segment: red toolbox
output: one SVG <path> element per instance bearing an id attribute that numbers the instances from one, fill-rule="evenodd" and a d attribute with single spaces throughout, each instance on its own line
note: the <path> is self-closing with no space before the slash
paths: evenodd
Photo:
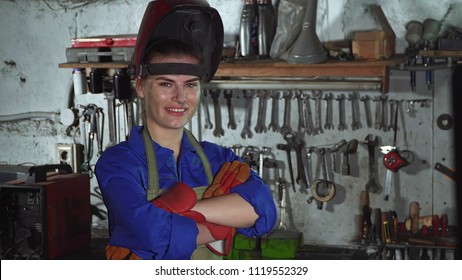
<path id="1" fill-rule="evenodd" d="M 123 62 L 130 61 L 133 54 L 135 43 L 136 45 L 136 34 L 127 34 L 125 35 L 119 35 L 107 36 L 107 35 L 91 37 L 75 38 L 71 39 L 71 47 L 66 49 L 67 62 L 76 62 L 80 63 L 89 62 Z"/>

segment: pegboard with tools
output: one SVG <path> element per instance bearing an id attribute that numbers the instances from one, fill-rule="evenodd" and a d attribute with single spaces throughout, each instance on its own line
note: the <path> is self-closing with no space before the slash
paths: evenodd
<path id="1" fill-rule="evenodd" d="M 265 147 L 275 153 L 274 157 L 281 161 L 280 168 L 291 177 L 286 179 L 294 190 L 298 184 L 305 193 L 309 189 L 315 189 L 311 171 L 305 172 L 314 167 L 318 173 L 322 173 L 318 180 L 327 181 L 341 167 L 341 176 L 359 175 L 359 169 L 351 171 L 350 157 L 358 152 L 358 143 L 371 146 L 371 140 L 367 137 L 374 136 L 374 145 L 369 148 L 370 165 L 376 162 L 381 151 L 388 153 L 390 149 L 397 147 L 392 141 L 394 133 L 404 129 L 398 121 L 404 124 L 406 118 L 415 118 L 418 111 L 425 115 L 431 108 L 431 99 L 395 99 L 383 94 L 338 91 L 306 90 L 289 89 L 281 90 L 227 90 L 205 89 L 196 123 L 196 129 L 226 146 L 235 146 L 244 141 L 251 146 L 255 143 L 262 143 L 260 139 L 270 137 L 274 145 Z M 413 153 L 406 147 L 406 166 L 414 160 Z M 308 160 L 314 152 L 317 156 L 317 165 L 309 164 Z M 362 135 L 362 139 L 354 139 L 344 140 L 352 133 Z M 379 188 L 374 185 L 373 192 L 378 192 Z M 320 139 L 319 144 L 313 144 L 315 139 Z M 235 144 L 230 143 L 231 138 L 235 140 Z M 331 143 L 324 141 L 326 136 Z M 225 141 L 219 141 L 222 136 Z M 195 128 L 192 123 L 190 129 Z"/>

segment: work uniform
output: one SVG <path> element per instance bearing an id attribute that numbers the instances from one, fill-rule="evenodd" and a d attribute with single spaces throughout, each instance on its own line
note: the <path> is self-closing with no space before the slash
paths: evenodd
<path id="1" fill-rule="evenodd" d="M 110 245 L 128 248 L 135 254 L 144 259 L 190 259 L 193 252 L 197 248 L 196 241 L 198 230 L 196 224 L 192 219 L 160 209 L 147 200 L 148 180 L 148 173 L 147 162 L 142 135 L 143 127 L 135 126 L 131 131 L 129 140 L 108 148 L 100 157 L 96 165 L 95 171 L 107 210 L 108 210 Z M 197 152 L 184 133 L 177 163 L 172 150 L 162 147 L 153 141 L 154 148 L 157 160 L 159 184 L 161 191 L 169 188 L 181 181 L 192 188 L 209 185 L 205 171 Z M 249 236 L 260 236 L 271 231 L 276 222 L 277 216 L 276 208 L 269 189 L 253 170 L 248 180 L 244 183 L 231 189 L 231 193 L 237 193 L 244 199 L 251 204 L 259 217 L 254 226 L 247 228 L 238 228 L 237 232 Z M 240 158 L 231 151 L 233 150 L 203 140 L 200 144 L 209 161 L 214 176 L 224 163 L 233 161 Z"/>

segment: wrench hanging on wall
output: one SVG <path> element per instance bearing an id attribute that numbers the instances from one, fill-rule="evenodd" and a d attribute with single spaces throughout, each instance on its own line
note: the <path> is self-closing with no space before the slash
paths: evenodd
<path id="1" fill-rule="evenodd" d="M 359 106 L 359 94 L 358 92 L 354 92 L 350 94 L 349 95 L 349 99 L 351 103 L 352 113 L 352 121 L 351 126 L 352 130 L 360 129 L 362 126 L 360 121 Z"/>
<path id="2" fill-rule="evenodd" d="M 280 129 L 280 133 L 284 136 L 290 133 L 292 133 L 292 129 L 290 125 L 291 121 L 290 122 L 291 110 L 291 100 L 293 95 L 292 92 L 287 91 L 283 93 L 284 103 L 284 111 L 283 124 L 281 128 Z"/>
<path id="3" fill-rule="evenodd" d="M 268 130 L 275 132 L 278 132 L 279 130 L 279 101 L 280 95 L 281 95 L 279 91 L 273 91 L 272 93 L 271 91 L 272 107 L 271 120 L 269 125 L 268 126 Z"/>
<path id="4" fill-rule="evenodd" d="M 265 126 L 266 116 L 266 108 L 267 104 L 268 92 L 265 90 L 261 90 L 259 91 L 258 91 L 257 95 L 259 99 L 258 107 L 257 120 L 255 128 L 255 132 L 259 134 L 267 131 L 266 124 Z"/>
<path id="5" fill-rule="evenodd" d="M 205 121 L 204 128 L 207 129 L 211 129 L 213 128 L 213 124 L 211 122 L 210 114 L 208 106 L 206 99 L 207 93 L 206 95 L 206 91 L 203 91 L 203 95 L 200 99 L 201 103 L 201 106 L 204 111 L 205 117 Z"/>
<path id="6" fill-rule="evenodd" d="M 333 100 L 334 98 L 333 93 L 326 93 L 324 98 L 326 101 L 326 112 L 325 123 L 324 128 L 327 130 L 334 129 L 333 118 Z"/>
<path id="7" fill-rule="evenodd" d="M 305 132 L 309 135 L 314 134 L 318 134 L 313 132 L 315 132 L 313 121 L 311 106 L 310 102 L 311 98 L 311 97 L 307 92 L 303 92 L 302 95 L 302 99 L 304 102 L 305 107 L 304 110 L 305 121 L 304 124 L 306 125 Z"/>
<path id="8" fill-rule="evenodd" d="M 367 146 L 368 150 L 368 166 L 369 170 L 368 175 L 368 181 L 366 184 L 366 191 L 370 192 L 375 193 L 379 190 L 379 186 L 376 182 L 377 169 L 375 159 L 375 150 L 379 142 L 378 137 L 371 134 L 368 134 L 365 139 L 363 143 Z"/>
<path id="9" fill-rule="evenodd" d="M 233 93 L 231 90 L 225 90 L 224 93 L 224 97 L 226 100 L 226 102 L 228 110 L 228 122 L 227 127 L 230 129 L 235 130 L 237 127 L 235 119 L 234 107 L 232 103 L 232 99 Z"/>
<path id="10" fill-rule="evenodd" d="M 341 94 L 335 98 L 338 102 L 339 112 L 339 123 L 337 127 L 338 130 L 341 131 L 346 130 L 348 127 L 345 120 L 345 101 L 346 97 L 345 94 Z"/>
<path id="11" fill-rule="evenodd" d="M 252 138 L 253 134 L 251 130 L 251 120 L 252 110 L 253 98 L 255 94 L 256 93 L 252 90 L 244 90 L 243 93 L 245 100 L 245 114 L 244 118 L 245 118 L 244 122 L 244 126 L 241 133 L 241 137 L 244 139 L 248 138 Z"/>
<path id="12" fill-rule="evenodd" d="M 104 114 L 102 109 L 94 104 L 88 104 L 87 106 L 79 105 L 78 106 L 82 111 L 80 122 L 80 131 L 83 147 L 84 145 L 84 161 L 81 168 L 82 172 L 88 172 L 92 174 L 90 163 L 93 157 L 94 153 L 94 143 L 96 139 L 97 151 L 98 151 L 97 156 L 101 155 L 103 151 L 102 146 L 103 141 L 104 121 Z"/>
<path id="13" fill-rule="evenodd" d="M 213 134 L 215 137 L 219 137 L 224 136 L 224 131 L 222 127 L 221 107 L 220 106 L 219 99 L 220 91 L 216 89 L 211 89 L 207 91 L 210 95 L 213 101 L 214 108 L 215 124 L 215 129 L 213 130 Z"/>
<path id="14" fill-rule="evenodd" d="M 363 102 L 365 111 L 366 121 L 367 127 L 370 128 L 372 127 L 372 116 L 370 104 L 370 98 L 367 94 L 359 99 Z"/>
<path id="15" fill-rule="evenodd" d="M 313 91 L 312 93 L 312 97 L 315 101 L 315 124 L 313 134 L 315 135 L 319 133 L 323 133 L 324 131 L 322 126 L 321 99 L 323 94 L 322 91 Z"/>

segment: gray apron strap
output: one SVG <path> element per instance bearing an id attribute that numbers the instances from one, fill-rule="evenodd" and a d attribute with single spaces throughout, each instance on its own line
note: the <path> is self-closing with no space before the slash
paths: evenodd
<path id="1" fill-rule="evenodd" d="M 148 183 L 147 200 L 150 201 L 156 197 L 160 194 L 157 163 L 156 157 L 151 137 L 147 128 L 147 126 L 144 126 L 143 133 L 143 137 L 147 161 L 148 171 Z"/>
<path id="2" fill-rule="evenodd" d="M 213 176 L 212 171 L 209 160 L 208 159 L 205 154 L 205 153 L 197 140 L 189 130 L 185 129 L 185 132 L 190 142 L 195 149 L 199 156 L 205 171 L 208 181 L 209 185 L 212 184 L 213 180 Z"/>
<path id="3" fill-rule="evenodd" d="M 147 193 L 147 200 L 150 201 L 156 197 L 160 194 L 160 190 L 158 174 L 157 162 L 155 152 L 153 147 L 152 140 L 146 125 L 145 124 L 143 131 L 143 137 L 148 168 L 148 183 L 149 187 Z M 208 180 L 209 186 L 213 180 L 213 176 L 210 163 L 203 150 L 199 143 L 189 130 L 185 129 L 186 135 L 188 139 L 198 154 L 205 171 Z"/>

